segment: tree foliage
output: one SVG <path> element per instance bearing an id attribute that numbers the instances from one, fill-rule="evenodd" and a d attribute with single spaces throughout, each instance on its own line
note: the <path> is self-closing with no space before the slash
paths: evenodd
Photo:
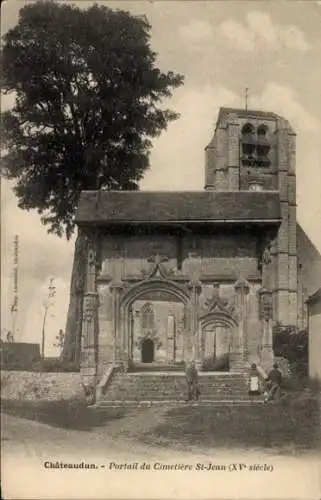
<path id="1" fill-rule="evenodd" d="M 61 328 L 55 338 L 55 342 L 53 344 L 54 347 L 56 347 L 61 351 L 64 345 L 65 335 L 63 330 Z"/>
<path id="2" fill-rule="evenodd" d="M 278 324 L 273 328 L 273 347 L 275 355 L 283 357 L 288 360 L 293 370 L 298 374 L 306 374 L 308 361 L 308 332 L 305 330 L 298 330 L 295 326 Z"/>
<path id="3" fill-rule="evenodd" d="M 2 88 L 4 92 L 16 94 L 13 109 L 2 114 L 2 133 L 4 153 L 2 164 L 2 174 L 16 183 L 14 189 L 20 209 L 36 209 L 50 232 L 70 237 L 74 228 L 73 220 L 81 190 L 102 188 L 109 189 L 138 189 L 138 184 L 149 165 L 149 155 L 152 144 L 151 139 L 161 133 L 170 121 L 179 117 L 175 112 L 161 107 L 161 101 L 172 95 L 172 91 L 183 83 L 183 76 L 170 72 L 164 73 L 156 65 L 157 54 L 150 47 L 150 25 L 145 17 L 134 16 L 126 12 L 95 5 L 84 11 L 75 6 L 48 1 L 30 4 L 20 9 L 19 23 L 4 36 L 2 55 Z"/>

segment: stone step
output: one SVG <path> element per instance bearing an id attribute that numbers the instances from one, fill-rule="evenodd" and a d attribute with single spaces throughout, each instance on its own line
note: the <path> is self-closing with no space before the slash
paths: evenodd
<path id="1" fill-rule="evenodd" d="M 178 401 L 185 401 L 187 396 L 187 388 L 186 377 L 184 373 L 172 372 L 152 372 L 121 373 L 116 372 L 110 381 L 102 398 L 102 402 L 109 405 L 117 401 L 127 401 L 133 404 L 169 401 L 173 402 Z M 244 401 L 249 399 L 247 378 L 244 374 L 230 373 L 210 373 L 206 374 L 202 373 L 199 377 L 200 394 L 200 402 L 207 401 L 217 402 L 218 401 Z"/>
<path id="2" fill-rule="evenodd" d="M 146 380 L 161 380 L 172 379 L 174 378 L 178 380 L 184 380 L 186 377 L 184 373 L 170 372 L 163 373 L 159 372 L 140 372 L 132 373 L 128 372 L 124 373 L 117 373 L 116 371 L 116 375 L 120 375 L 124 378 L 135 379 L 143 378 Z M 237 380 L 247 377 L 243 374 L 234 373 L 230 374 L 219 374 L 214 372 L 210 374 L 203 374 L 199 376 L 199 380 Z"/>
<path id="3" fill-rule="evenodd" d="M 125 386 L 111 386 L 107 389 L 106 393 L 117 392 L 136 391 L 134 392 L 151 392 L 169 393 L 178 392 L 185 393 L 187 390 L 187 386 L 177 386 L 167 387 L 155 385 L 156 386 L 146 386 L 142 385 L 138 386 L 127 385 Z M 204 394 L 206 393 L 227 392 L 244 392 L 244 387 L 224 387 L 220 386 L 210 387 L 200 385 L 200 392 Z"/>
<path id="4" fill-rule="evenodd" d="M 180 407 L 203 407 L 208 406 L 212 407 L 233 406 L 258 406 L 264 404 L 263 399 L 232 399 L 202 400 L 195 402 L 188 402 L 185 400 L 164 400 L 143 401 L 125 400 L 114 401 L 102 400 L 97 404 L 89 407 L 90 409 L 103 410 L 107 408 L 128 407 L 144 407 L 157 406 Z"/>
<path id="5" fill-rule="evenodd" d="M 167 377 L 166 379 L 157 378 L 153 379 L 141 377 L 137 377 L 131 378 L 127 377 L 123 377 L 121 382 L 128 381 L 134 384 L 138 384 L 142 381 L 147 384 L 163 384 L 163 385 L 175 383 L 178 384 L 186 384 L 186 378 L 179 379 L 173 378 L 171 379 Z M 242 384 L 247 381 L 241 379 L 231 379 L 227 380 L 225 379 L 221 380 L 215 379 L 199 379 L 198 382 L 200 384 L 214 384 L 212 385 L 221 384 Z M 120 382 L 120 377 L 119 379 L 113 378 L 116 383 L 118 379 Z"/>
<path id="6" fill-rule="evenodd" d="M 153 401 L 156 403 L 161 403 L 165 401 L 175 402 L 179 401 L 186 402 L 186 395 L 184 399 L 182 396 L 174 397 L 170 398 L 167 396 L 157 399 L 151 399 L 150 397 L 142 398 L 134 398 L 128 399 L 124 397 L 124 399 L 120 399 L 120 401 L 129 401 L 133 403 L 148 403 L 149 401 Z M 239 401 L 247 401 L 246 397 L 237 396 L 235 399 L 235 396 L 229 398 L 224 395 L 224 400 L 221 395 L 216 398 L 211 398 L 210 401 L 214 402 L 223 401 L 227 401 L 232 402 L 236 400 Z M 109 399 L 105 398 L 100 401 L 108 404 L 119 400 L 115 398 Z M 208 398 L 203 398 L 205 399 L 200 398 L 199 402 L 209 401 Z"/>
<path id="7" fill-rule="evenodd" d="M 176 388 L 176 389 L 188 387 L 185 382 L 177 383 L 175 381 L 169 382 L 165 384 L 158 382 L 153 383 L 141 381 L 137 382 L 129 381 L 124 381 L 112 384 L 117 389 L 125 386 L 130 387 L 141 388 L 143 387 L 147 389 L 164 388 L 164 390 Z M 212 389 L 214 390 L 218 388 L 222 388 L 227 389 L 231 388 L 235 389 L 238 388 L 243 389 L 245 384 L 241 382 L 233 383 L 208 383 L 200 382 L 199 385 L 200 387 Z"/>
<path id="8" fill-rule="evenodd" d="M 146 372 L 136 372 L 132 373 L 130 372 L 126 372 L 126 375 L 133 377 L 140 376 L 152 377 L 163 376 L 163 377 L 170 376 L 168 377 L 176 376 L 180 378 L 184 378 L 186 376 L 184 372 L 174 371 L 164 372 L 160 371 L 154 372 L 150 372 L 144 371 Z M 215 377 L 220 378 L 231 378 L 244 375 L 242 372 L 199 372 L 198 374 L 199 378 Z"/>
<path id="9" fill-rule="evenodd" d="M 145 385 L 143 383 L 139 384 L 122 384 L 112 385 L 108 387 L 110 392 L 112 387 L 116 390 L 122 390 L 128 388 L 138 390 L 151 390 L 155 391 L 156 389 L 162 391 L 166 391 L 171 390 L 169 391 L 178 390 L 185 391 L 187 387 L 187 384 L 175 385 L 176 384 L 168 385 L 157 384 L 149 385 Z M 200 389 L 212 391 L 221 390 L 244 390 L 244 385 L 237 385 L 233 386 L 233 384 L 229 385 L 213 385 L 199 384 Z"/>

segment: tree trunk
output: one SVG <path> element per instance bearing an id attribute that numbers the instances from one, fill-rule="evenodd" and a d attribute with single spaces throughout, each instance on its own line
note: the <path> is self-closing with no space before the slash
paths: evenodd
<path id="1" fill-rule="evenodd" d="M 65 334 L 64 344 L 61 355 L 61 360 L 63 361 L 80 363 L 81 343 L 83 302 L 85 283 L 86 261 L 86 251 L 87 241 L 80 229 L 76 239 L 70 289 L 70 295 L 69 304 Z"/>

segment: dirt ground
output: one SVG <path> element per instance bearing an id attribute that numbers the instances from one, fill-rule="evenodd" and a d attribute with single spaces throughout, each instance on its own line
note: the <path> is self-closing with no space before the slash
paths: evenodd
<path id="1" fill-rule="evenodd" d="M 185 405 L 181 406 L 169 405 L 158 405 L 147 408 L 117 408 L 89 409 L 83 400 L 57 401 L 48 401 L 4 400 L 2 407 L 3 411 L 8 414 L 73 432 L 80 431 L 85 435 L 89 432 L 92 437 L 102 435 L 102 440 L 107 435 L 112 440 L 119 442 L 133 441 L 136 447 L 142 446 L 165 447 L 172 451 L 177 450 L 191 449 L 202 452 L 218 449 L 262 449 L 280 454 L 301 454 L 317 447 L 320 443 L 320 412 L 318 399 L 305 392 L 283 400 L 276 404 L 255 404 L 248 406 L 229 406 L 223 405 L 218 407 Z"/>
<path id="2" fill-rule="evenodd" d="M 54 424 L 42 423 L 46 416 L 44 409 L 38 408 L 37 419 L 30 409 L 27 418 L 17 417 L 17 410 L 1 414 L 2 440 L 2 478 L 3 498 L 9 499 L 50 498 L 65 499 L 154 498 L 262 498 L 262 491 L 267 491 L 269 499 L 293 498 L 306 500 L 319 497 L 321 490 L 319 453 L 314 449 L 305 449 L 304 456 L 296 454 L 291 439 L 284 445 L 281 453 L 277 447 L 255 447 L 241 446 L 239 441 L 232 439 L 226 447 L 221 444 L 216 446 L 212 436 L 201 436 L 203 430 L 209 429 L 211 422 L 215 422 L 215 412 L 206 411 L 191 407 L 185 408 L 181 412 L 178 408 L 153 407 L 136 409 L 110 409 L 97 416 L 97 412 L 87 414 L 85 426 L 81 420 L 74 426 L 59 413 L 65 426 L 59 425 L 56 416 Z M 47 462 L 72 464 L 87 463 L 95 464 L 96 470 L 80 470 L 44 467 Z M 165 470 L 160 467 L 175 467 L 175 464 L 189 470 Z M 189 426 L 197 430 L 193 440 L 188 435 Z M 214 425 L 212 433 L 218 433 Z M 75 422 L 77 416 L 74 409 Z"/>

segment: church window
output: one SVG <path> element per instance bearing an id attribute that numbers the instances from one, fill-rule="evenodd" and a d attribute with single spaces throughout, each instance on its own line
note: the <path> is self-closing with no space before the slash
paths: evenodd
<path id="1" fill-rule="evenodd" d="M 255 131 L 254 126 L 248 123 L 242 128 L 242 142 L 245 144 L 250 144 L 254 142 L 255 140 Z"/>
<path id="2" fill-rule="evenodd" d="M 242 149 L 242 164 L 247 166 L 251 166 L 255 161 L 255 148 L 256 144 L 254 127 L 248 123 L 242 129 L 241 147 Z"/>
<path id="3" fill-rule="evenodd" d="M 267 137 L 267 132 L 268 130 L 266 126 L 264 125 L 260 125 L 257 129 L 257 136 L 260 141 L 260 139 L 265 140 Z"/>
<path id="4" fill-rule="evenodd" d="M 145 330 L 153 330 L 154 326 L 154 311 L 153 307 L 151 303 L 147 303 L 145 304 L 144 304 L 141 310 L 141 321 L 142 329 Z"/>
<path id="5" fill-rule="evenodd" d="M 268 137 L 268 128 L 263 124 L 258 126 L 256 130 L 252 124 L 248 123 L 242 128 L 241 137 L 241 160 L 243 166 L 254 167 L 265 167 L 270 165 L 270 160 L 268 156 L 270 151 L 271 146 Z"/>
<path id="6" fill-rule="evenodd" d="M 270 161 L 268 157 L 268 156 L 270 149 L 270 143 L 267 136 L 268 128 L 264 125 L 260 125 L 257 129 L 257 140 L 256 151 L 257 165 L 260 166 L 268 166 L 270 165 Z"/>

